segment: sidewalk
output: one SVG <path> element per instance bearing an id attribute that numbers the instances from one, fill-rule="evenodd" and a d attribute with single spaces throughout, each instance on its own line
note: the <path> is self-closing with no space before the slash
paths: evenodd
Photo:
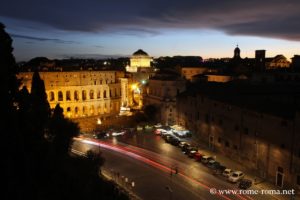
<path id="1" fill-rule="evenodd" d="M 134 186 L 132 186 L 132 184 L 126 177 L 118 175 L 120 174 L 112 170 L 107 170 L 102 168 L 101 173 L 105 178 L 109 180 L 114 182 L 118 186 L 120 190 L 126 191 L 126 192 L 129 196 L 131 200 L 142 200 L 141 198 L 136 195 L 133 191 L 134 190 Z"/>
<path id="2" fill-rule="evenodd" d="M 205 155 L 209 155 L 214 157 L 220 163 L 228 168 L 241 171 L 245 173 L 245 178 L 252 180 L 253 185 L 252 185 L 251 189 L 264 190 L 282 190 L 285 188 L 280 188 L 264 179 L 260 178 L 255 175 L 255 172 L 248 169 L 244 166 L 237 162 L 221 154 L 211 150 L 204 144 L 198 143 L 200 142 L 195 142 L 193 138 L 191 138 L 191 143 L 198 144 L 196 145 L 200 148 L 200 152 L 204 154 Z M 275 195 L 271 195 L 275 198 L 273 199 L 282 200 L 300 200 L 300 196 L 298 193 L 296 196 L 284 195 Z"/>

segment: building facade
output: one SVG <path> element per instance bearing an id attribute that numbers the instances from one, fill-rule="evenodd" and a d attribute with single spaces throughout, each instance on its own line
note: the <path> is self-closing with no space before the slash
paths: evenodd
<path id="1" fill-rule="evenodd" d="M 205 144 L 210 148 L 240 163 L 251 170 L 256 171 L 258 176 L 269 180 L 279 187 L 291 187 L 300 190 L 300 147 L 299 143 L 300 139 L 299 113 L 291 114 L 297 110 L 293 105 L 294 97 L 284 96 L 278 97 L 280 100 L 272 106 L 266 102 L 259 104 L 270 97 L 258 95 L 251 92 L 247 95 L 247 90 L 243 89 L 239 96 L 236 89 L 232 92 L 228 92 L 223 88 L 218 92 L 213 94 L 204 90 L 196 93 L 183 93 L 177 100 L 177 123 L 191 130 L 199 141 Z M 291 105 L 290 107 L 282 105 Z"/>
<path id="2" fill-rule="evenodd" d="M 147 91 L 143 99 L 144 106 L 153 105 L 157 107 L 159 111 L 158 116 L 156 116 L 157 120 L 161 123 L 167 125 L 172 125 L 176 123 L 177 110 L 176 103 L 176 96 L 182 92 L 186 90 L 186 84 L 185 80 L 178 75 L 165 73 L 167 74 L 160 73 L 149 79 L 149 83 Z"/>
<path id="3" fill-rule="evenodd" d="M 44 80 L 47 97 L 51 108 L 53 108 L 58 104 L 64 109 L 64 115 L 70 118 L 77 118 L 91 116 L 100 116 L 104 117 L 118 114 L 121 106 L 127 103 L 128 91 L 128 83 L 126 78 L 120 78 L 123 74 L 115 71 L 70 71 L 66 72 L 39 72 L 41 79 Z M 31 90 L 31 85 L 33 72 L 21 72 L 18 76 L 18 78 L 22 79 L 22 86 L 20 87 L 26 86 L 29 91 Z"/>
<path id="4" fill-rule="evenodd" d="M 182 67 L 180 72 L 182 77 L 183 77 L 187 80 L 192 81 L 193 76 L 197 75 L 202 74 L 208 71 L 208 68 L 204 67 Z"/>
<path id="5" fill-rule="evenodd" d="M 290 67 L 290 63 L 285 56 L 281 55 L 278 55 L 272 58 L 266 58 L 266 68 L 267 70 L 278 69 L 286 69 Z"/>

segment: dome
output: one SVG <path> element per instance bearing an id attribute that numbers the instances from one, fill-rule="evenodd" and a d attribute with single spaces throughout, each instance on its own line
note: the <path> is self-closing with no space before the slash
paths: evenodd
<path id="1" fill-rule="evenodd" d="M 234 58 L 238 58 L 239 60 L 240 56 L 240 50 L 238 46 L 237 44 L 237 46 L 234 50 Z"/>
<path id="2" fill-rule="evenodd" d="M 141 49 L 138 50 L 132 54 L 135 56 L 148 56 L 148 54 Z"/>
<path id="3" fill-rule="evenodd" d="M 238 46 L 234 49 L 235 54 L 236 53 L 240 53 L 240 50 Z"/>

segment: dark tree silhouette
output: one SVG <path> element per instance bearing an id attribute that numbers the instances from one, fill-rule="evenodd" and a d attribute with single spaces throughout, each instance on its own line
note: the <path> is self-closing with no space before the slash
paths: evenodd
<path id="1" fill-rule="evenodd" d="M 97 170 L 93 170 L 94 174 L 90 172 L 90 169 L 96 169 L 102 162 L 98 157 L 92 156 L 88 159 L 69 156 L 67 153 L 71 143 L 72 137 L 77 135 L 79 130 L 77 125 L 69 120 L 64 118 L 62 114 L 62 109 L 58 106 L 50 119 L 50 109 L 45 90 L 44 82 L 40 79 L 39 75 L 36 71 L 33 77 L 31 94 L 25 87 L 19 91 L 19 85 L 16 76 L 17 73 L 15 61 L 12 52 L 12 40 L 9 35 L 5 32 L 4 25 L 0 23 L 0 61 L 1 97 L 2 101 L 1 112 L 4 117 L 2 120 L 3 125 L 1 133 L 2 145 L 2 159 L 4 168 L 2 178 L 3 185 L 1 199 L 41 199 L 45 200 L 49 199 L 90 199 L 94 198 L 101 199 L 128 199 L 124 193 L 119 193 L 114 185 L 99 179 L 99 175 Z M 52 162 L 57 154 L 48 154 L 52 148 L 57 150 L 54 152 L 65 155 L 60 158 L 59 163 L 53 167 Z M 45 138 L 45 131 L 49 126 L 49 119 L 51 123 L 51 134 L 54 136 L 52 141 Z"/>
<path id="2" fill-rule="evenodd" d="M 52 137 L 52 144 L 55 150 L 55 152 L 57 156 L 61 155 L 65 155 L 68 154 L 72 141 L 73 137 L 78 136 L 79 134 L 79 128 L 77 124 L 73 122 L 68 119 L 64 118 L 63 111 L 63 109 L 57 104 L 55 108 L 49 124 L 49 134 L 51 139 Z"/>
<path id="3" fill-rule="evenodd" d="M 32 78 L 31 96 L 32 100 L 32 115 L 33 119 L 32 120 L 34 123 L 34 133 L 38 140 L 43 140 L 44 136 L 44 131 L 47 123 L 49 119 L 51 113 L 50 110 L 50 106 L 47 100 L 47 94 L 46 96 L 44 81 L 40 78 L 39 73 L 35 71 Z"/>
<path id="4" fill-rule="evenodd" d="M 4 192 L 1 199 L 18 199 L 23 194 L 25 190 L 23 186 L 25 185 L 23 180 L 25 179 L 24 173 L 21 172 L 20 168 L 23 168 L 24 159 L 22 138 L 19 129 L 19 124 L 17 114 L 17 110 L 19 106 L 17 100 L 17 95 L 18 91 L 19 83 L 16 76 L 17 72 L 17 68 L 13 54 L 12 41 L 11 37 L 6 33 L 4 24 L 0 23 L 0 64 L 1 98 L 2 102 L 1 111 L 2 116 L 4 116 L 1 121 L 2 126 L 1 137 L 3 141 L 1 145 L 3 150 L 2 154 L 3 166 L 4 167 L 3 174 L 3 182 L 5 182 L 5 186 L 3 189 Z"/>
<path id="5" fill-rule="evenodd" d="M 149 121 L 155 121 L 158 110 L 156 106 L 154 105 L 147 105 L 146 107 L 145 105 L 144 112 Z"/>
<path id="6" fill-rule="evenodd" d="M 12 53 L 13 51 L 12 44 L 12 40 L 9 35 L 4 31 L 5 27 L 0 21 L 0 68 L 1 90 L 2 98 L 4 105 L 3 107 L 7 109 L 6 112 L 13 110 L 16 94 L 18 91 L 18 82 L 16 77 L 17 71 L 17 67 L 15 61 L 15 59 Z"/>

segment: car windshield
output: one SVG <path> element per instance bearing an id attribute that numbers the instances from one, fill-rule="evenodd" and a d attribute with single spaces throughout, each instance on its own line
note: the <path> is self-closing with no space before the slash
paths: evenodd
<path id="1" fill-rule="evenodd" d="M 231 176 L 236 177 L 238 177 L 238 175 L 239 174 L 235 173 Z"/>

